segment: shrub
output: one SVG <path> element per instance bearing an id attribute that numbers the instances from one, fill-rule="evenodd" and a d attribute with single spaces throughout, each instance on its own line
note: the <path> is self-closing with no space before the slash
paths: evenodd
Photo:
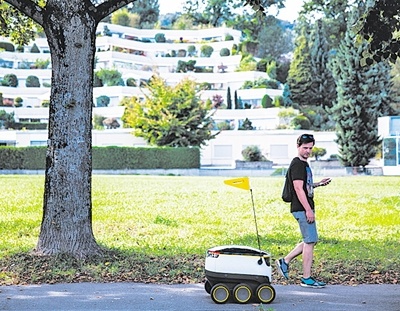
<path id="1" fill-rule="evenodd" d="M 15 48 L 13 44 L 8 42 L 0 42 L 0 50 L 4 49 L 6 51 L 11 52 L 15 52 Z"/>
<path id="2" fill-rule="evenodd" d="M 232 35 L 231 34 L 227 34 L 225 37 L 225 41 L 232 41 L 234 39 Z"/>
<path id="3" fill-rule="evenodd" d="M 230 56 L 230 50 L 227 48 L 222 48 L 220 51 L 220 55 L 221 57 Z"/>
<path id="4" fill-rule="evenodd" d="M 46 108 L 50 106 L 50 100 L 43 100 L 41 104 L 42 107 Z"/>
<path id="5" fill-rule="evenodd" d="M 188 55 L 188 56 L 192 56 L 196 55 L 196 47 L 194 45 L 190 45 L 190 47 L 189 45 L 187 49 Z"/>
<path id="6" fill-rule="evenodd" d="M 30 50 L 30 53 L 40 53 L 40 51 L 35 42 Z"/>
<path id="7" fill-rule="evenodd" d="M 214 50 L 212 46 L 206 45 L 202 45 L 201 48 L 200 53 L 201 51 L 201 56 L 204 57 L 210 57 L 212 54 Z"/>
<path id="8" fill-rule="evenodd" d="M 165 34 L 161 33 L 157 33 L 154 38 L 155 40 L 155 42 L 160 43 L 165 43 L 166 41 Z"/>
<path id="9" fill-rule="evenodd" d="M 242 155 L 245 161 L 253 162 L 260 161 L 267 161 L 267 159 L 262 155 L 261 151 L 258 146 L 257 146 L 254 145 L 246 147 L 243 151 L 242 149 Z"/>
<path id="10" fill-rule="evenodd" d="M 126 81 L 126 86 L 135 87 L 136 85 L 136 79 L 132 78 L 128 78 Z"/>
<path id="11" fill-rule="evenodd" d="M 96 100 L 96 106 L 99 107 L 108 107 L 108 106 L 110 102 L 110 98 L 108 96 L 102 95 L 103 96 L 99 96 Z"/>
<path id="12" fill-rule="evenodd" d="M 26 78 L 26 82 L 25 83 L 26 87 L 40 87 L 40 82 L 38 77 L 36 76 L 31 75 Z"/>
<path id="13" fill-rule="evenodd" d="M 311 123 L 309 119 L 306 116 L 302 115 L 298 115 L 292 119 L 291 124 L 294 128 L 299 129 L 305 129 L 307 130 L 311 128 Z"/>
<path id="14" fill-rule="evenodd" d="M 2 85 L 12 87 L 17 87 L 18 85 L 18 79 L 16 75 L 14 74 L 6 74 L 3 79 Z"/>
<path id="15" fill-rule="evenodd" d="M 21 107 L 22 105 L 23 99 L 20 97 L 16 97 L 14 100 L 14 106 L 17 107 Z"/>

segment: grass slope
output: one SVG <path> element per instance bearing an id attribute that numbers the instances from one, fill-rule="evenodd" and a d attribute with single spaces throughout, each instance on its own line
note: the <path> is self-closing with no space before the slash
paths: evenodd
<path id="1" fill-rule="evenodd" d="M 106 256 L 82 261 L 64 256 L 52 258 L 34 256 L 30 252 L 35 246 L 39 233 L 42 213 L 44 176 L 7 176 L 0 176 L 2 192 L 0 199 L 3 214 L 0 227 L 0 284 L 13 284 L 93 281 L 93 282 L 128 281 L 171 283 L 201 282 L 204 277 L 204 257 L 207 249 L 215 245 L 238 244 L 258 247 L 250 192 L 224 185 L 222 177 L 136 176 L 93 175 L 93 230 L 98 243 L 110 250 Z M 350 176 L 334 178 L 329 186 L 316 189 L 316 209 L 320 240 L 315 250 L 314 274 L 331 284 L 386 283 L 398 283 L 400 267 L 400 201 L 399 197 L 400 181 L 398 177 Z M 297 225 L 289 211 L 289 206 L 280 199 L 283 177 L 256 177 L 250 179 L 262 249 L 271 253 L 273 259 L 278 258 L 289 251 L 300 239 Z M 301 260 L 296 260 L 291 267 L 291 283 L 296 283 L 301 272 Z M 284 282 L 274 271 L 275 282 Z"/>

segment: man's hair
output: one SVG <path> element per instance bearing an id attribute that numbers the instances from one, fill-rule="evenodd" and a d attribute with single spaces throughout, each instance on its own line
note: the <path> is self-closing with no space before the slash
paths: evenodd
<path id="1" fill-rule="evenodd" d="M 311 134 L 303 134 L 299 136 L 297 140 L 297 146 L 299 147 L 304 144 L 312 142 L 314 144 L 315 144 L 315 140 L 313 135 Z"/>

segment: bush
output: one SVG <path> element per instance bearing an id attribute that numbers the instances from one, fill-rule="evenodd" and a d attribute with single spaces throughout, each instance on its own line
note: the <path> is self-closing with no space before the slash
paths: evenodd
<path id="1" fill-rule="evenodd" d="M 165 43 L 166 41 L 165 34 L 161 33 L 157 33 L 155 36 L 155 42 L 160 43 Z"/>
<path id="2" fill-rule="evenodd" d="M 292 119 L 291 124 L 295 129 L 303 129 L 307 130 L 311 128 L 311 123 L 309 119 L 306 116 L 302 115 L 298 115 Z"/>
<path id="3" fill-rule="evenodd" d="M 30 53 L 40 53 L 40 51 L 36 44 L 37 43 L 34 43 L 30 51 Z"/>
<path id="4" fill-rule="evenodd" d="M 230 56 L 230 50 L 227 48 L 222 48 L 220 51 L 220 55 L 221 57 Z"/>
<path id="5" fill-rule="evenodd" d="M 234 39 L 232 35 L 228 34 L 225 36 L 225 41 L 232 41 Z"/>
<path id="6" fill-rule="evenodd" d="M 189 45 L 187 48 L 188 56 L 194 56 L 196 53 L 196 47 L 193 45 Z"/>
<path id="7" fill-rule="evenodd" d="M 3 79 L 2 84 L 2 85 L 12 87 L 17 87 L 18 85 L 18 79 L 16 75 L 14 74 L 6 74 Z"/>
<path id="8" fill-rule="evenodd" d="M 199 148 L 145 148 L 123 147 L 93 147 L 93 169 L 102 170 L 148 169 L 191 169 L 200 167 L 200 152 Z M 0 149 L 0 169 L 14 169 L 41 170 L 45 168 L 46 147 L 6 147 L 2 146 Z"/>
<path id="9" fill-rule="evenodd" d="M 206 45 L 202 45 L 201 48 L 200 53 L 201 51 L 201 56 L 204 57 L 210 57 L 212 54 L 214 50 L 212 46 Z"/>
<path id="10" fill-rule="evenodd" d="M 254 145 L 246 147 L 243 151 L 242 149 L 242 155 L 245 161 L 253 162 L 260 161 L 267 161 L 267 159 L 262 155 L 261 151 L 258 146 L 257 146 Z"/>
<path id="11" fill-rule="evenodd" d="M 50 100 L 43 100 L 41 104 L 42 107 L 47 108 L 50 106 Z"/>
<path id="12" fill-rule="evenodd" d="M 96 100 L 96 106 L 99 107 L 108 107 L 108 106 L 110 102 L 110 98 L 108 96 L 102 95 L 103 96 L 99 96 Z"/>
<path id="13" fill-rule="evenodd" d="M 22 105 L 23 99 L 20 97 L 16 97 L 14 100 L 14 106 L 17 107 L 21 107 Z"/>
<path id="14" fill-rule="evenodd" d="M 29 76 L 28 76 L 25 83 L 26 87 L 40 87 L 40 82 L 38 77 L 36 76 L 31 75 Z"/>
<path id="15" fill-rule="evenodd" d="M 126 81 L 126 86 L 134 87 L 137 86 L 136 83 L 136 79 L 132 78 L 128 78 Z"/>
<path id="16" fill-rule="evenodd" d="M 0 50 L 4 49 L 6 51 L 11 52 L 15 52 L 15 48 L 13 44 L 8 42 L 0 42 Z"/>

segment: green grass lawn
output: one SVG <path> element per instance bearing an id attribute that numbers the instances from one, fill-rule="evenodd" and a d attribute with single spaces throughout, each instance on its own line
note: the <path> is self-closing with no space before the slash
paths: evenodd
<path id="1" fill-rule="evenodd" d="M 223 182 L 227 177 L 137 176 L 93 175 L 93 230 L 98 243 L 113 251 L 113 255 L 91 262 L 79 262 L 73 259 L 60 258 L 56 260 L 45 258 L 38 259 L 29 254 L 37 242 L 41 222 L 44 176 L 26 176 L 6 175 L 0 177 L 1 192 L 0 203 L 2 213 L 0 232 L 0 265 L 5 267 L 0 273 L 0 284 L 69 281 L 112 281 L 119 280 L 169 282 L 197 282 L 202 280 L 204 256 L 207 249 L 215 245 L 238 244 L 257 247 L 257 239 L 250 191 L 227 186 Z M 330 283 L 396 283 L 399 276 L 400 266 L 400 181 L 399 177 L 350 176 L 334 178 L 329 186 L 316 189 L 316 209 L 320 240 L 315 250 L 315 273 Z M 289 211 L 289 205 L 280 199 L 283 177 L 255 177 L 250 179 L 262 249 L 271 253 L 273 259 L 278 258 L 289 251 L 300 239 L 297 225 Z M 295 281 L 301 269 L 300 260 L 292 264 L 292 273 Z"/>

